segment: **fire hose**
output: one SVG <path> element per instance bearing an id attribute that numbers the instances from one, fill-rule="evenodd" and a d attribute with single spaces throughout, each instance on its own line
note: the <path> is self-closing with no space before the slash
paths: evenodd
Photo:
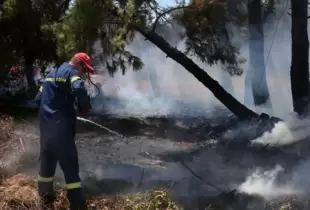
<path id="1" fill-rule="evenodd" d="M 117 132 L 106 127 L 95 122 L 85 118 L 79 117 L 77 117 L 77 120 L 81 120 L 80 121 L 92 124 L 109 132 L 110 133 L 111 133 L 123 139 L 124 137 L 123 135 Z"/>

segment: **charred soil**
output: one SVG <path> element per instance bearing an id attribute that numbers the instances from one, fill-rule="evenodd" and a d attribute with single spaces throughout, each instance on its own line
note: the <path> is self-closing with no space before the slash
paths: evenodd
<path id="1" fill-rule="evenodd" d="M 81 122 L 78 123 L 77 143 L 79 151 L 82 176 L 88 198 L 89 209 L 129 209 L 151 209 L 183 209 L 248 210 L 268 210 L 309 209 L 308 196 L 292 194 L 279 196 L 270 200 L 266 200 L 260 196 L 255 194 L 249 195 L 238 192 L 237 188 L 256 167 L 270 169 L 279 164 L 286 169 L 280 174 L 279 183 L 291 178 L 293 168 L 301 162 L 308 159 L 308 155 L 296 153 L 293 147 L 308 147 L 307 142 L 301 143 L 287 147 L 252 146 L 249 141 L 259 136 L 266 130 L 265 126 L 240 122 L 234 118 L 228 118 L 225 112 L 220 116 L 207 118 L 203 117 L 146 117 L 140 118 L 134 117 L 120 118 L 113 116 L 94 116 L 89 118 L 122 134 L 126 137 L 119 138 L 95 126 Z M 40 203 L 36 193 L 35 177 L 38 165 L 38 134 L 35 117 L 20 113 L 16 118 L 15 125 L 13 119 L 5 116 L 1 116 L 1 147 L 3 151 L 1 158 L 3 176 L 0 188 L 0 209 L 37 209 Z M 55 209 L 66 209 L 68 204 L 60 184 L 57 188 L 58 198 Z M 14 169 L 9 170 L 12 164 Z M 56 178 L 63 176 L 58 174 Z"/>

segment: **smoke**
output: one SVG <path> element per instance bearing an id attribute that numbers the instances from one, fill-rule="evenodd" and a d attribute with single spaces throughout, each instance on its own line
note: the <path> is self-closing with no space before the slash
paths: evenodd
<path id="1" fill-rule="evenodd" d="M 186 109 L 186 114 L 201 116 L 207 111 L 219 106 L 223 106 L 213 95 L 210 91 L 206 88 L 180 65 L 168 57 L 154 45 L 137 34 L 135 40 L 127 46 L 130 51 L 141 58 L 145 65 L 141 71 L 135 72 L 129 69 L 125 75 L 117 73 L 114 78 L 104 75 L 106 81 L 99 81 L 104 84 L 102 87 L 103 95 L 94 100 L 96 111 L 101 112 L 104 108 L 106 112 L 118 115 L 127 115 L 131 116 L 144 115 L 166 115 L 170 114 L 177 115 L 184 114 Z M 232 42 L 240 47 L 241 56 L 248 61 L 242 65 L 244 72 L 242 76 L 229 76 L 227 72 L 223 71 L 219 65 L 210 66 L 200 62 L 198 58 L 192 56 L 191 58 L 213 78 L 217 80 L 226 90 L 242 103 L 259 113 L 264 112 L 279 117 L 283 117 L 292 112 L 292 104 L 289 75 L 290 63 L 290 45 L 291 41 L 290 30 L 290 16 L 286 14 L 283 15 L 283 5 L 277 11 L 273 20 L 265 24 L 265 59 L 267 82 L 270 93 L 270 101 L 273 107 L 254 107 L 251 82 L 245 80 L 249 66 L 249 50 L 248 41 L 246 37 L 240 35 L 241 33 L 238 27 L 230 25 L 229 31 Z M 169 41 L 181 51 L 185 50 L 184 42 L 179 39 L 178 32 L 183 28 L 179 26 L 174 36 L 169 33 Z M 261 80 L 259 72 L 257 74 L 257 80 Z M 95 48 L 100 48 L 98 43 Z M 260 82 L 256 81 L 256 85 Z"/>
<path id="2" fill-rule="evenodd" d="M 310 136 L 309 126 L 310 126 L 310 119 L 300 119 L 294 118 L 296 119 L 287 120 L 284 122 L 280 122 L 276 124 L 274 128 L 270 131 L 264 133 L 264 134 L 251 142 L 254 144 L 260 144 L 272 146 L 276 146 L 287 145 L 303 140 L 307 140 L 306 138 Z"/>
<path id="3" fill-rule="evenodd" d="M 141 58 L 145 65 L 141 71 L 135 72 L 128 70 L 124 76 L 120 72 L 115 75 L 114 78 L 110 78 L 103 84 L 102 88 L 104 93 L 104 97 L 97 99 L 106 104 L 107 112 L 119 115 L 130 115 L 134 116 L 141 115 L 154 115 L 183 114 L 187 110 L 187 114 L 199 110 L 206 111 L 220 105 L 214 98 L 213 94 L 201 84 L 179 64 L 169 58 L 156 47 L 144 40 L 141 36 L 137 35 L 135 40 L 127 47 L 131 52 Z M 225 73 L 218 67 L 209 67 L 201 63 L 197 59 L 193 58 L 200 66 L 207 70 L 212 77 L 221 79 Z M 178 43 L 178 49 L 184 49 L 184 43 Z M 113 98 L 109 101 L 105 101 L 105 97 Z M 117 101 L 112 99 L 117 99 Z"/>
<path id="4" fill-rule="evenodd" d="M 273 169 L 269 170 L 265 170 L 262 168 L 256 168 L 254 172 L 249 175 L 243 183 L 239 185 L 237 189 L 239 192 L 244 193 L 251 195 L 257 195 L 262 197 L 267 200 L 271 200 L 275 198 L 290 196 L 302 196 L 309 195 L 310 191 L 309 189 L 310 183 L 308 174 L 310 170 L 310 163 L 309 158 L 299 163 L 291 169 L 290 175 L 281 181 L 279 181 L 285 170 L 282 166 L 276 165 Z"/>
<path id="5" fill-rule="evenodd" d="M 210 113 L 209 111 L 224 106 L 201 83 L 177 63 L 169 58 L 155 46 L 137 35 L 135 40 L 127 47 L 131 52 L 141 58 L 146 66 L 139 72 L 128 71 L 124 76 L 119 73 L 113 78 L 108 78 L 102 87 L 105 96 L 96 100 L 105 103 L 106 112 L 118 115 L 140 116 L 155 115 L 166 115 L 171 114 L 180 115 L 185 113 L 196 116 L 202 116 Z M 234 26 L 230 26 L 230 33 L 232 42 L 239 46 L 241 55 L 248 61 L 242 65 L 244 72 L 242 76 L 231 77 L 217 65 L 209 66 L 202 63 L 195 57 L 190 57 L 213 78 L 217 80 L 221 85 L 239 101 L 258 113 L 264 112 L 284 119 L 284 122 L 278 122 L 272 130 L 253 140 L 253 144 L 260 144 L 275 147 L 290 146 L 298 142 L 305 142 L 310 135 L 309 127 L 310 119 L 301 120 L 292 115 L 292 103 L 290 81 L 291 36 L 290 31 L 291 26 L 290 17 L 286 12 L 287 5 L 282 5 L 276 8 L 274 21 L 267 22 L 264 27 L 265 38 L 264 42 L 265 50 L 265 59 L 267 83 L 272 107 L 254 107 L 254 103 L 251 83 L 245 77 L 249 68 L 249 48 L 247 38 L 241 36 L 240 30 Z M 283 174 L 286 166 L 275 165 L 273 169 L 257 168 L 253 169 L 237 189 L 241 192 L 253 195 L 259 195 L 267 199 L 271 199 L 275 197 L 302 193 L 306 192 L 304 185 L 308 171 L 308 160 L 304 163 L 299 164 L 292 169 L 292 177 L 285 180 L 285 183 L 279 183 L 277 179 Z M 179 40 L 176 32 L 174 43 L 178 49 L 184 51 L 184 43 Z M 218 170 L 221 164 L 216 164 L 214 171 L 219 176 Z M 230 171 L 223 162 L 223 171 Z M 257 80 L 261 80 L 260 74 L 256 71 Z M 116 100 L 105 101 L 107 97 L 113 98 Z M 250 132 L 241 127 L 236 129 L 243 129 L 245 134 Z M 257 162 L 251 159 L 252 167 Z M 243 167 L 242 172 L 249 170 Z M 215 156 L 210 157 L 214 162 Z M 204 165 L 207 158 L 203 158 Z M 215 161 L 217 163 L 223 160 L 219 157 L 220 161 Z M 215 112 L 211 112 L 215 117 Z"/>
<path id="6" fill-rule="evenodd" d="M 296 155 L 300 157 L 296 163 L 293 159 L 289 160 L 283 156 L 281 161 L 288 163 L 285 168 L 277 164 L 273 169 L 256 168 L 254 172 L 250 174 L 242 184 L 237 188 L 240 192 L 252 195 L 259 195 L 269 200 L 278 197 L 284 196 L 307 195 L 310 193 L 309 188 L 310 184 L 308 176 L 310 169 L 310 162 L 308 158 L 308 148 L 310 132 L 309 130 L 310 122 L 310 118 L 302 119 L 298 119 L 291 115 L 291 118 L 287 118 L 286 121 L 277 123 L 271 131 L 266 132 L 261 136 L 251 141 L 255 145 L 259 144 L 280 149 L 285 153 L 292 156 Z M 283 178 L 283 173 L 290 174 Z M 288 161 L 293 161 L 291 167 Z M 281 176 L 283 180 L 280 183 Z"/>
<path id="7" fill-rule="evenodd" d="M 309 194 L 310 192 L 309 188 L 310 184 L 309 175 L 310 167 L 310 163 L 309 159 L 302 161 L 295 167 L 293 172 L 292 175 L 292 183 L 293 187 L 302 191 L 306 194 Z"/>
<path id="8" fill-rule="evenodd" d="M 286 163 L 285 166 L 276 165 L 272 170 L 258 167 L 252 172 L 238 188 L 240 192 L 252 195 L 259 195 L 269 200 L 278 197 L 285 196 L 308 195 L 310 191 L 308 189 L 310 185 L 308 177 L 308 174 L 310 170 L 310 163 L 309 159 L 301 160 L 308 157 L 308 148 L 310 133 L 309 129 L 310 123 L 310 118 L 303 119 L 299 119 L 294 116 L 286 117 L 284 122 L 277 123 L 273 129 L 264 133 L 263 135 L 251 141 L 253 145 L 262 145 L 282 150 L 284 153 L 293 157 L 299 156 L 299 160 L 295 163 L 293 159 L 288 160 L 289 157 L 282 156 L 278 162 Z M 289 174 L 283 178 L 284 173 Z M 289 161 L 294 162 L 290 165 Z M 280 183 L 281 176 L 283 180 Z"/>
<path id="9" fill-rule="evenodd" d="M 131 52 L 141 58 L 145 65 L 141 71 L 135 72 L 128 70 L 124 76 L 119 72 L 113 78 L 104 74 L 95 81 L 101 83 L 102 94 L 93 100 L 93 107 L 97 113 L 105 112 L 121 116 L 179 115 L 189 114 L 187 115 L 202 116 L 208 114 L 216 115 L 219 111 L 209 112 L 215 108 L 223 107 L 210 91 L 180 65 L 169 58 L 155 46 L 137 35 L 135 39 L 128 47 Z M 299 120 L 290 115 L 292 111 L 292 104 L 289 74 L 291 53 L 290 48 L 291 39 L 290 32 L 290 17 L 286 14 L 282 17 L 277 13 L 277 18 L 281 18 L 276 31 L 273 24 L 265 26 L 265 55 L 267 80 L 272 108 L 258 107 L 253 107 L 253 98 L 251 84 L 245 81 L 245 77 L 249 63 L 243 64 L 244 74 L 239 77 L 231 77 L 217 65 L 209 66 L 202 63 L 195 57 L 190 57 L 213 78 L 217 80 L 221 85 L 237 99 L 248 107 L 259 113 L 264 112 L 283 118 L 284 122 L 277 123 L 272 130 L 253 140 L 253 144 L 260 144 L 274 146 L 289 145 L 305 139 L 310 135 L 309 131 L 310 119 Z M 278 183 L 277 179 L 285 169 L 277 164 L 273 170 L 257 168 L 248 175 L 245 180 L 238 188 L 240 192 L 259 195 L 268 199 L 278 196 L 297 194 L 304 192 L 304 185 L 309 166 L 307 161 L 293 168 L 293 176 L 284 183 Z M 235 166 L 233 172 L 224 163 L 224 158 L 213 152 L 208 151 L 207 158 L 199 158 L 202 163 L 195 166 L 202 168 L 213 169 L 217 179 L 230 179 L 227 174 L 238 174 L 241 178 L 241 169 Z M 248 60 L 248 42 L 239 35 L 239 30 L 232 26 L 231 34 L 233 41 L 241 45 L 240 54 Z M 173 41 L 178 49 L 184 51 L 185 47 L 176 34 Z M 177 167 L 170 167 L 169 177 L 180 175 L 184 170 L 176 170 Z M 209 160 L 208 165 L 205 160 Z M 242 172 L 246 171 L 243 167 Z"/>
<path id="10" fill-rule="evenodd" d="M 129 115 L 133 116 L 142 115 L 178 115 L 185 114 L 200 116 L 204 113 L 218 106 L 222 107 L 222 104 L 218 102 L 210 91 L 199 82 L 179 64 L 169 58 L 156 47 L 144 40 L 141 36 L 137 35 L 136 39 L 127 47 L 132 53 L 139 56 L 143 61 L 145 65 L 141 71 L 135 72 L 128 70 L 123 77 L 120 72 L 103 83 L 102 89 L 104 94 L 95 101 L 96 105 L 102 107 L 104 103 L 107 112 L 119 115 Z M 244 97 L 241 88 L 234 90 L 236 85 L 240 84 L 241 78 L 237 78 L 233 79 L 218 66 L 211 67 L 201 63 L 196 57 L 191 57 L 197 64 L 204 69 L 214 78 L 223 84 L 224 88 L 240 100 Z M 178 49 L 183 50 L 185 49 L 183 42 L 179 42 Z M 104 99 L 109 98 L 111 99 L 108 101 Z"/>
<path id="11" fill-rule="evenodd" d="M 279 165 L 276 165 L 274 169 L 265 171 L 261 170 L 263 169 L 258 169 L 248 177 L 247 177 L 246 181 L 239 186 L 238 191 L 244 193 L 246 193 L 252 195 L 258 195 L 266 199 L 271 199 L 282 196 L 301 194 L 302 192 L 296 189 L 294 189 L 292 185 L 288 184 L 276 184 L 277 176 L 278 178 L 279 173 L 283 172 L 284 169 Z"/>
<path id="12" fill-rule="evenodd" d="M 135 39 L 127 48 L 143 60 L 145 66 L 139 73 L 128 70 L 125 76 L 118 72 L 113 78 L 106 74 L 98 75 L 95 82 L 101 84 L 101 95 L 94 99 L 92 104 L 95 112 L 100 114 L 104 112 L 120 116 L 134 117 L 156 115 L 185 115 L 198 116 L 211 115 L 215 117 L 220 113 L 218 107 L 223 108 L 222 104 L 214 97 L 212 93 L 199 82 L 179 64 L 169 58 L 155 46 L 137 35 Z M 289 74 L 290 64 L 290 16 L 284 15 L 279 23 L 277 31 L 266 24 L 265 49 L 267 80 L 272 108 L 260 107 L 253 107 L 252 85 L 244 80 L 248 67 L 248 62 L 243 64 L 244 74 L 239 77 L 232 77 L 217 65 L 211 67 L 200 62 L 198 58 L 191 57 L 194 61 L 216 80 L 230 93 L 242 103 L 259 113 L 264 112 L 280 117 L 286 121 L 277 123 L 272 130 L 253 140 L 252 143 L 276 147 L 291 146 L 296 143 L 307 143 L 309 135 L 310 118 L 301 120 L 291 115 L 292 105 Z M 287 169 L 285 164 L 275 164 L 274 168 L 265 168 L 260 165 L 264 158 L 250 154 L 235 154 L 225 157 L 226 153 L 235 152 L 226 150 L 224 155 L 210 146 L 210 148 L 204 148 L 202 154 L 188 161 L 191 168 L 207 181 L 223 189 L 228 185 L 238 185 L 238 191 L 246 194 L 263 196 L 266 200 L 281 196 L 309 193 L 308 188 L 310 184 L 307 176 L 310 170 L 310 161 L 306 160 L 290 169 L 291 177 L 287 177 L 282 183 L 279 179 Z M 114 178 L 121 179 L 125 177 L 139 184 L 142 175 L 141 169 L 127 166 L 106 168 L 94 167 L 109 161 L 104 160 L 113 148 L 108 152 L 103 148 L 107 148 L 107 142 L 96 145 L 97 150 L 92 150 L 98 134 L 91 134 L 82 137 L 88 150 L 80 153 L 84 162 L 83 169 L 90 167 L 97 181 L 105 178 L 109 179 Z M 187 179 L 176 186 L 180 194 L 187 195 L 192 195 L 190 190 L 197 194 L 217 194 L 217 190 L 210 191 L 210 186 L 197 178 L 181 165 L 173 163 L 169 164 L 165 161 L 166 170 L 147 171 L 143 182 L 149 182 L 155 180 L 180 181 L 185 175 Z M 117 155 L 139 160 L 140 149 L 144 147 L 150 137 L 146 137 L 139 142 L 132 138 L 128 138 L 129 145 L 125 145 L 118 154 Z M 233 42 L 241 46 L 240 54 L 248 60 L 248 45 L 246 40 L 239 35 L 239 30 L 232 25 L 231 31 Z M 168 145 L 163 142 L 152 139 L 151 151 L 156 147 L 160 150 L 176 150 L 177 146 L 172 143 Z M 180 50 L 185 50 L 184 43 L 175 36 L 174 44 Z M 134 165 L 144 164 L 149 165 L 148 161 L 157 166 L 157 161 L 146 158 Z M 248 128 L 243 126 L 236 129 L 242 130 L 242 135 L 250 134 Z M 37 148 L 28 148 L 29 154 L 37 153 Z M 293 147 L 291 151 L 299 153 L 301 149 Z M 100 160 L 95 160 L 95 156 L 103 156 Z M 100 138 L 107 140 L 111 137 L 104 136 Z M 28 139 L 35 139 L 33 136 Z M 308 152 L 306 147 L 304 152 Z"/>

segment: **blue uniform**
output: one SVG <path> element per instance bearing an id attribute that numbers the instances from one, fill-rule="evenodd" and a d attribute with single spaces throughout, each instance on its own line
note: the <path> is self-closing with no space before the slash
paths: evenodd
<path id="1" fill-rule="evenodd" d="M 84 209 L 79 207 L 85 203 L 82 191 L 79 174 L 79 168 L 77 152 L 75 140 L 76 115 L 74 106 L 75 100 L 80 110 L 90 110 L 90 100 L 85 89 L 83 80 L 78 76 L 77 71 L 70 63 L 64 63 L 57 69 L 51 71 L 46 77 L 36 97 L 40 107 L 39 115 L 40 123 L 40 169 L 38 179 L 39 194 L 47 198 L 52 199 L 53 195 L 53 178 L 55 173 L 57 162 L 59 163 L 61 168 L 64 173 L 66 184 L 68 200 L 70 201 L 72 209 Z"/>

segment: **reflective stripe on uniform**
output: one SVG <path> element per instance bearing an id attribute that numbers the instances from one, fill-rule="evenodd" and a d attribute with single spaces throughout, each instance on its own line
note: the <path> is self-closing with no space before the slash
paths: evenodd
<path id="1" fill-rule="evenodd" d="M 55 178 L 51 177 L 43 177 L 39 175 L 37 179 L 39 183 L 40 182 L 53 182 L 53 179 Z"/>
<path id="2" fill-rule="evenodd" d="M 52 78 L 47 78 L 43 81 L 54 82 L 66 82 L 66 79 L 64 78 L 58 77 L 54 78 L 56 77 L 50 77 Z"/>
<path id="3" fill-rule="evenodd" d="M 79 76 L 73 76 L 71 79 L 71 84 L 75 81 L 81 79 Z"/>
<path id="4" fill-rule="evenodd" d="M 66 184 L 66 189 L 71 190 L 72 189 L 81 188 L 82 186 L 81 187 L 81 182 L 75 182 L 77 183 L 72 183 Z"/>
<path id="5" fill-rule="evenodd" d="M 64 78 L 58 78 L 60 77 L 56 78 L 52 77 L 51 78 L 47 78 L 43 81 L 50 82 L 66 82 L 66 79 Z M 75 76 L 71 77 L 71 81 L 70 79 L 71 84 L 75 81 L 81 79 L 79 76 Z"/>
<path id="6" fill-rule="evenodd" d="M 41 86 L 39 90 L 41 93 L 43 90 L 43 86 Z"/>

